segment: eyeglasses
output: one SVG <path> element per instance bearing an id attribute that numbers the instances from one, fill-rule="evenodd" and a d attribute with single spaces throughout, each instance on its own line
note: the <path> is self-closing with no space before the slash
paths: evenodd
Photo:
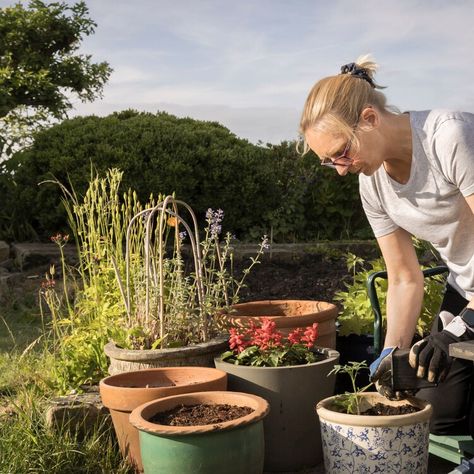
<path id="1" fill-rule="evenodd" d="M 353 163 L 353 159 L 352 159 L 346 155 L 350 150 L 352 143 L 352 138 L 350 138 L 347 143 L 342 154 L 337 157 L 333 158 L 323 158 L 320 163 L 322 165 L 330 168 L 337 169 L 338 166 L 342 166 L 347 167 Z"/>

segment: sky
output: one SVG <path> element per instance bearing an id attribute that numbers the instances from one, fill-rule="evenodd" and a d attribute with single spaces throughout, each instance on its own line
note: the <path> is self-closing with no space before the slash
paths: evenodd
<path id="1" fill-rule="evenodd" d="M 238 136 L 253 142 L 276 143 L 297 138 L 299 117 L 306 97 L 313 84 L 320 78 L 338 73 L 341 65 L 354 61 L 360 55 L 370 53 L 380 66 L 376 81 L 387 87 L 384 91 L 390 104 L 402 110 L 445 108 L 474 112 L 474 0 L 392 0 L 292 0 L 86 0 L 92 18 L 98 25 L 94 34 L 84 39 L 80 51 L 92 55 L 93 61 L 107 61 L 114 70 L 101 99 L 85 104 L 77 101 L 70 116 L 91 114 L 102 115 L 129 108 L 149 112 L 166 111 L 175 115 L 220 122 Z M 14 1 L 0 0 L 0 7 L 11 5 Z"/>

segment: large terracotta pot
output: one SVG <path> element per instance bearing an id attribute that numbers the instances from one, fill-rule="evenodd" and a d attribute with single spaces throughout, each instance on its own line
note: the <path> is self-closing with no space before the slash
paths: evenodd
<path id="1" fill-rule="evenodd" d="M 228 390 L 250 393 L 265 398 L 270 404 L 271 411 L 264 421 L 265 445 L 265 471 L 296 471 L 316 465 L 322 461 L 321 436 L 319 422 L 314 413 L 314 407 L 321 400 L 334 394 L 335 375 L 327 376 L 338 361 L 339 355 L 337 351 L 329 349 L 322 349 L 326 359 L 309 364 L 281 367 L 258 367 L 235 365 L 216 358 L 215 363 L 217 368 L 228 373 Z"/>
<path id="2" fill-rule="evenodd" d="M 138 432 L 129 421 L 129 415 L 136 407 L 149 401 L 164 397 L 196 391 L 227 390 L 227 373 L 216 369 L 199 367 L 171 367 L 169 368 L 157 368 L 119 374 L 105 378 L 99 383 L 100 393 L 104 406 L 109 408 L 121 452 L 135 467 L 138 472 L 142 471 Z"/>
<path id="3" fill-rule="evenodd" d="M 213 359 L 227 349 L 228 335 L 223 335 L 207 342 L 183 347 L 148 350 L 133 350 L 120 348 L 111 341 L 104 348 L 104 352 L 110 358 L 109 373 L 110 375 L 150 368 L 163 367 L 191 366 L 214 367 Z"/>
<path id="4" fill-rule="evenodd" d="M 269 410 L 269 405 L 264 399 L 250 394 L 220 391 L 211 391 L 169 397 L 144 404 L 134 410 L 130 417 L 130 421 L 140 432 L 140 446 L 145 474 L 214 474 L 218 473 L 235 474 L 261 474 L 263 470 L 264 452 L 264 439 L 262 419 L 266 416 Z M 156 424 L 149 421 L 157 413 L 167 411 L 179 406 L 198 404 L 226 404 L 253 408 L 253 412 L 235 420 L 208 425 L 192 426 L 169 426 Z"/>
<path id="5" fill-rule="evenodd" d="M 336 325 L 335 323 L 338 312 L 337 308 L 334 304 L 322 301 L 302 300 L 264 300 L 233 305 L 230 312 L 219 315 L 223 322 L 227 327 L 234 326 L 247 326 L 251 320 L 260 320 L 260 318 L 265 317 L 272 319 L 276 324 L 277 329 L 287 335 L 293 328 L 309 326 L 316 322 L 318 325 L 319 337 L 317 342 L 319 346 L 334 349 L 336 348 Z"/>
<path id="6" fill-rule="evenodd" d="M 410 414 L 389 416 L 370 416 L 346 414 L 335 411 L 335 397 L 331 397 L 321 401 L 316 408 L 320 419 L 325 467 L 326 474 L 339 474 L 343 472 L 383 473 L 404 474 L 422 474 L 427 472 L 428 463 L 429 423 L 432 412 L 431 405 L 426 401 L 416 398 L 398 401 L 390 401 L 379 394 L 370 392 L 362 394 L 362 411 L 379 402 L 388 405 L 397 406 L 409 403 L 420 408 L 418 412 Z"/>

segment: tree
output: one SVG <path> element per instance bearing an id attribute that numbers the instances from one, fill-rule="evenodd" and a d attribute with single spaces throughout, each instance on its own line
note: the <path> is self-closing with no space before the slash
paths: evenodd
<path id="1" fill-rule="evenodd" d="M 89 16 L 89 12 L 85 2 L 81 1 L 71 6 L 63 2 L 47 4 L 39 0 L 31 0 L 27 7 L 20 3 L 0 10 L 0 128 L 0 152 L 7 155 L 11 154 L 14 145 L 25 141 L 35 128 L 41 127 L 51 118 L 59 120 L 65 118 L 72 107 L 71 100 L 74 96 L 83 101 L 92 101 L 101 96 L 103 88 L 112 71 L 107 62 L 93 63 L 90 55 L 84 55 L 77 52 L 83 37 L 91 35 L 97 26 Z"/>

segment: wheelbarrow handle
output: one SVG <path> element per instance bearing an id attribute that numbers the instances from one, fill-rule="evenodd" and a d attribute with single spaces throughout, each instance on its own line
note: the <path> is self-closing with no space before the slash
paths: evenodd
<path id="1" fill-rule="evenodd" d="M 377 279 L 387 279 L 387 271 L 378 271 L 369 275 L 367 279 L 367 289 L 368 295 L 374 316 L 374 357 L 376 358 L 380 355 L 383 345 L 383 338 L 382 315 L 379 302 L 375 284 Z M 446 266 L 437 266 L 422 270 L 424 278 L 435 276 L 449 271 Z"/>

